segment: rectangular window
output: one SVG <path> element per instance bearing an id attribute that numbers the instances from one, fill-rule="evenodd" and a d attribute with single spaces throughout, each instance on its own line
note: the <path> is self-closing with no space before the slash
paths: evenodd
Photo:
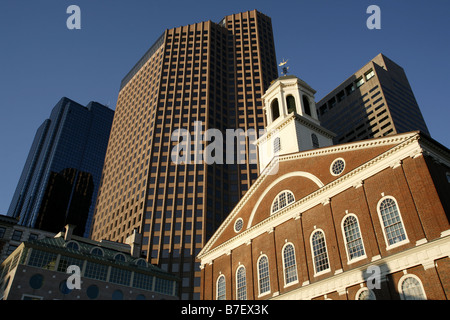
<path id="1" fill-rule="evenodd" d="M 67 269 L 70 265 L 76 265 L 80 267 L 80 271 L 82 269 L 84 261 L 79 259 L 73 258 L 74 257 L 61 256 L 60 259 L 57 269 L 57 271 L 66 273 Z"/>
<path id="2" fill-rule="evenodd" d="M 359 77 L 361 78 L 357 79 L 356 83 L 356 87 L 358 88 L 364 84 L 364 79 L 363 77 Z"/>
<path id="3" fill-rule="evenodd" d="M 106 281 L 107 273 L 107 267 L 108 266 L 95 263 L 88 261 L 86 265 L 86 269 L 84 275 L 86 277 L 103 281 Z"/>
<path id="4" fill-rule="evenodd" d="M 28 263 L 28 265 L 50 270 L 54 270 L 56 262 L 57 254 L 55 254 L 47 252 L 34 249 L 33 249 L 30 256 Z"/>
<path id="5" fill-rule="evenodd" d="M 139 273 L 134 273 L 133 282 L 133 287 L 134 287 L 146 290 L 152 290 L 153 284 L 153 276 L 148 275 Z"/>
<path id="6" fill-rule="evenodd" d="M 113 267 L 111 267 L 110 277 L 109 281 L 113 283 L 129 286 L 130 285 L 131 275 L 131 271 L 126 270 Z"/>
<path id="7" fill-rule="evenodd" d="M 372 69 L 368 71 L 365 75 L 367 81 L 373 77 L 374 77 L 375 74 L 374 73 L 373 69 Z"/>

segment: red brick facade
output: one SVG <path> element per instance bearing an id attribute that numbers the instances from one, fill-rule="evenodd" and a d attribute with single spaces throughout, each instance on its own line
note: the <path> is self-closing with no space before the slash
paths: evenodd
<path id="1" fill-rule="evenodd" d="M 225 276 L 225 299 L 238 299 L 236 272 L 241 265 L 245 267 L 245 285 L 246 299 L 318 299 L 351 300 L 356 299 L 368 284 L 372 274 L 368 272 L 370 266 L 377 266 L 380 271 L 380 287 L 371 288 L 376 299 L 401 299 L 406 297 L 401 285 L 405 279 L 419 284 L 426 299 L 447 299 L 450 295 L 450 226 L 449 222 L 450 206 L 450 184 L 447 177 L 450 171 L 450 153 L 447 149 L 417 132 L 318 149 L 280 157 L 277 175 L 261 175 L 199 255 L 202 266 L 202 299 L 213 300 L 217 298 L 217 281 L 220 276 Z M 388 246 L 386 231 L 380 213 L 381 201 L 386 200 L 395 204 L 404 232 L 404 240 Z M 343 220 L 351 216 L 356 219 L 361 243 L 364 253 L 353 259 L 349 259 L 349 245 L 344 232 Z M 311 237 L 318 230 L 324 235 L 328 268 L 321 272 L 316 272 Z M 283 251 L 285 244 L 293 245 L 297 279 L 286 285 Z M 260 278 L 258 270 L 258 258 L 267 256 L 270 290 L 265 294 L 260 294 Z M 295 201 L 271 215 L 272 202 L 285 189 L 293 193 Z M 344 171 L 338 176 L 331 175 L 330 166 L 337 157 L 345 161 Z M 243 221 L 243 229 L 237 233 L 234 229 L 235 223 L 240 217 Z"/>

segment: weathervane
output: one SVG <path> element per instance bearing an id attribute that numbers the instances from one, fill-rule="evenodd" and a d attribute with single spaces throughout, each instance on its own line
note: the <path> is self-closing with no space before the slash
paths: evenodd
<path id="1" fill-rule="evenodd" d="M 289 67 L 288 66 L 284 66 L 287 64 L 288 60 L 284 60 L 283 58 L 283 60 L 279 65 L 279 67 L 282 67 L 282 75 L 286 76 L 288 72 Z"/>

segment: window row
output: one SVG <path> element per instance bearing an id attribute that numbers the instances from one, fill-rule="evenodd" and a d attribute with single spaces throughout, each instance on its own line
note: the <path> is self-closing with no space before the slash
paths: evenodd
<path id="1" fill-rule="evenodd" d="M 387 196 L 381 199 L 378 206 L 379 217 L 381 221 L 386 242 L 388 248 L 394 247 L 406 243 L 408 240 L 398 206 L 395 198 Z M 357 216 L 353 214 L 347 214 L 342 221 L 341 225 L 348 262 L 351 263 L 366 258 L 366 254 Z M 330 264 L 329 260 L 325 234 L 322 229 L 317 228 L 312 233 L 310 237 L 310 244 L 315 277 L 330 271 Z M 284 278 L 284 285 L 288 286 L 298 282 L 297 263 L 294 245 L 291 243 L 286 243 L 282 249 L 282 263 Z M 269 258 L 265 255 L 261 255 L 257 261 L 258 289 L 258 296 L 264 295 L 270 292 Z M 284 191 L 277 196 L 272 206 L 272 211 L 278 211 L 289 203 L 294 201 L 293 194 L 289 191 Z M 245 280 L 245 266 L 240 266 L 236 275 L 238 298 L 246 297 L 245 290 L 246 285 Z M 220 275 L 217 284 L 217 299 L 224 297 L 225 276 Z M 239 270 L 243 267 L 243 271 Z"/>
<path id="2" fill-rule="evenodd" d="M 416 275 L 406 274 L 398 282 L 398 291 L 402 300 L 427 300 L 426 295 L 421 281 Z M 239 266 L 236 272 L 236 300 L 247 300 L 247 285 L 246 268 L 243 266 Z M 258 267 L 258 272 L 262 277 L 259 282 L 259 294 L 260 296 L 270 292 L 270 285 L 268 275 L 268 261 L 267 256 L 263 256 Z M 226 281 L 224 275 L 220 275 L 217 281 L 216 300 L 226 300 Z M 376 296 L 373 290 L 363 286 L 355 295 L 355 300 L 376 300 Z M 285 280 L 289 279 L 292 283 L 297 282 L 297 275 L 295 269 L 291 267 L 285 269 Z M 287 245 L 283 259 L 285 263 L 292 265 L 293 248 Z"/>

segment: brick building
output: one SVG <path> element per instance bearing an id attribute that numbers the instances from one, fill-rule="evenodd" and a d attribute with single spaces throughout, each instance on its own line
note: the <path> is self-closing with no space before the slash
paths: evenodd
<path id="1" fill-rule="evenodd" d="M 316 108 L 311 91 L 302 80 L 292 82 L 293 77 L 281 77 L 274 82 L 264 97 L 268 132 L 258 140 L 259 148 L 271 151 L 260 155 L 260 161 L 267 164 L 256 181 L 199 254 L 202 272 L 202 299 L 331 299 L 336 300 L 373 299 L 447 299 L 450 294 L 450 224 L 450 153 L 447 148 L 418 131 L 336 145 L 329 144 L 330 137 L 326 131 L 319 131 Z M 291 107 L 288 97 L 290 91 L 294 98 Z M 306 140 L 305 135 L 311 135 L 311 141 Z M 272 110 L 274 104 L 279 110 Z M 276 87 L 277 94 L 271 92 Z"/>

